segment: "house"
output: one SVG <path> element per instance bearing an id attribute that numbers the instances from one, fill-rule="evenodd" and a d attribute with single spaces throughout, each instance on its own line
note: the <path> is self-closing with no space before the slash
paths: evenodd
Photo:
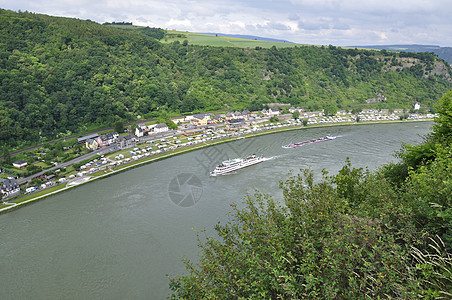
<path id="1" fill-rule="evenodd" d="M 323 112 L 321 111 L 311 111 L 313 112 L 308 112 L 304 113 L 304 116 L 307 117 L 312 117 L 323 116 Z"/>
<path id="2" fill-rule="evenodd" d="M 138 124 L 135 130 L 135 134 L 137 137 L 141 137 L 148 134 L 149 129 L 147 125 L 143 123 L 144 124 Z"/>
<path id="3" fill-rule="evenodd" d="M 129 136 L 121 137 L 121 136 L 119 137 L 117 142 L 118 146 L 120 149 L 124 149 L 136 146 L 137 142 L 136 138 L 132 135 L 127 135 Z"/>
<path id="4" fill-rule="evenodd" d="M 27 167 L 28 164 L 27 163 L 25 160 L 19 160 L 14 162 L 13 161 L 13 166 L 17 168 L 21 168 L 19 169 Z"/>
<path id="5" fill-rule="evenodd" d="M 168 126 L 164 123 L 161 123 L 154 126 L 154 133 L 156 133 L 165 132 L 169 130 Z"/>
<path id="6" fill-rule="evenodd" d="M 1 184 L 1 193 L 3 197 L 8 197 L 13 195 L 19 193 L 20 189 L 20 188 L 16 180 L 14 179 L 6 179 L 8 180 L 4 180 Z"/>
<path id="7" fill-rule="evenodd" d="M 99 146 L 103 147 L 108 146 L 114 143 L 118 137 L 120 135 L 116 132 L 112 132 L 114 133 L 108 133 L 104 135 L 101 135 L 97 140 Z"/>
<path id="8" fill-rule="evenodd" d="M 188 122 L 188 120 L 186 120 L 186 117 L 177 117 L 175 118 L 171 118 L 170 120 L 177 125 L 179 125 L 183 123 Z"/>
<path id="9" fill-rule="evenodd" d="M 417 101 L 414 105 L 414 110 L 419 110 L 421 107 L 419 103 Z"/>
<path id="10" fill-rule="evenodd" d="M 87 140 L 86 139 L 85 146 L 86 148 L 91 150 L 95 150 L 95 149 L 99 148 L 99 144 L 96 137 L 96 139 L 95 139 L 91 138 Z"/>
<path id="11" fill-rule="evenodd" d="M 77 142 L 80 144 L 86 143 L 88 141 L 86 140 L 92 139 L 96 139 L 100 136 L 97 134 L 98 133 L 82 137 L 77 139 Z"/>
<path id="12" fill-rule="evenodd" d="M 223 121 L 223 117 L 220 115 L 214 115 L 213 120 L 217 123 Z"/>
<path id="13" fill-rule="evenodd" d="M 49 181 L 55 178 L 57 176 L 53 174 L 51 174 L 46 176 L 45 175 L 45 180 L 48 181 Z"/>
<path id="14" fill-rule="evenodd" d="M 250 115 L 250 111 L 246 110 L 244 110 L 243 112 L 242 110 L 241 116 L 242 118 L 247 119 L 248 119 Z"/>
<path id="15" fill-rule="evenodd" d="M 142 127 L 138 126 L 137 126 L 135 130 L 135 135 L 138 137 L 143 137 L 144 133 L 144 131 Z"/>
<path id="16" fill-rule="evenodd" d="M 204 114 L 198 114 L 194 115 L 192 121 L 191 119 L 192 124 L 197 125 L 202 125 L 200 126 L 207 125 L 209 120 L 210 120 L 210 115 L 206 113 Z"/>
<path id="17" fill-rule="evenodd" d="M 245 123 L 245 119 L 243 118 L 237 118 L 229 120 L 228 121 L 227 127 L 230 129 L 233 129 L 242 127 Z"/>
<path id="18" fill-rule="evenodd" d="M 301 107 L 297 107 L 296 110 L 298 110 L 300 113 L 306 111 Z"/>
<path id="19" fill-rule="evenodd" d="M 102 136 L 98 137 L 97 141 L 99 146 L 104 147 L 102 146 L 107 146 L 109 145 L 109 141 L 106 135 L 100 135 Z"/>
<path id="20" fill-rule="evenodd" d="M 185 117 L 185 122 L 189 122 L 193 120 L 194 116 L 192 115 L 188 115 L 186 116 Z"/>
<path id="21" fill-rule="evenodd" d="M 276 116 L 278 116 L 280 113 L 279 109 L 275 108 L 270 108 L 268 111 L 268 113 L 271 117 Z"/>
<path id="22" fill-rule="evenodd" d="M 234 118 L 235 117 L 233 113 L 234 112 L 227 112 L 225 116 L 225 120 L 229 120 Z"/>

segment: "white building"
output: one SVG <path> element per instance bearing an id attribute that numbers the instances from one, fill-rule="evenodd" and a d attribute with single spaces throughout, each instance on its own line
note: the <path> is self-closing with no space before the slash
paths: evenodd
<path id="1" fill-rule="evenodd" d="M 1 194 L 3 197 L 7 197 L 15 194 L 19 192 L 20 190 L 20 188 L 16 180 L 14 179 L 8 179 L 4 180 L 2 179 L 0 183 L 1 183 Z"/>
<path id="2" fill-rule="evenodd" d="M 141 127 L 137 126 L 135 130 L 135 135 L 138 137 L 143 137 L 144 133 L 144 131 Z"/>
<path id="3" fill-rule="evenodd" d="M 157 124 L 154 128 L 154 133 L 156 133 L 165 132 L 169 130 L 168 126 L 164 123 L 159 123 L 161 124 Z"/>

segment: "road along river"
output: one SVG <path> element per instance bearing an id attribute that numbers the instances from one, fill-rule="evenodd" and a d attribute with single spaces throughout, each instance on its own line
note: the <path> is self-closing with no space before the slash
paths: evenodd
<path id="1" fill-rule="evenodd" d="M 345 159 L 349 157 L 354 167 L 367 167 L 371 170 L 382 164 L 396 159 L 391 155 L 399 149 L 402 142 L 417 143 L 429 132 L 432 122 L 389 123 L 355 126 L 340 126 L 297 130 L 244 139 L 199 150 L 156 162 L 61 193 L 15 211 L 0 216 L 0 299 L 164 299 L 168 294 L 168 282 L 165 274 L 180 274 L 183 270 L 181 255 L 195 259 L 197 251 L 196 231 L 204 227 L 209 231 L 219 221 L 227 221 L 231 202 L 240 202 L 245 193 L 258 189 L 280 199 L 282 193 L 278 187 L 278 181 L 288 177 L 289 172 L 310 167 L 319 177 L 322 168 L 334 174 L 344 165 Z M 253 154 L 266 156 L 266 161 L 225 176 L 210 177 L 209 173 L 220 160 Z M 292 149 L 282 149 L 282 145 L 323 137 L 328 134 L 335 135 L 337 139 Z"/>

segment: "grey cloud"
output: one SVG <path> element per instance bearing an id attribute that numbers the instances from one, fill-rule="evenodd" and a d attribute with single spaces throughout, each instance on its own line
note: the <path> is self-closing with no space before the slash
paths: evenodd
<path id="1" fill-rule="evenodd" d="M 341 23 L 335 23 L 332 28 L 338 30 L 349 30 L 350 28 L 351 27 L 347 24 Z"/>
<path id="2" fill-rule="evenodd" d="M 300 17 L 296 14 L 291 14 L 288 16 L 288 20 L 293 21 L 299 21 L 300 19 Z"/>
<path id="3" fill-rule="evenodd" d="M 330 24 L 324 22 L 312 21 L 308 20 L 306 21 L 302 21 L 298 22 L 298 26 L 301 30 L 302 29 L 310 31 L 313 31 L 325 29 L 329 29 L 331 27 Z"/>
<path id="4" fill-rule="evenodd" d="M 130 21 L 141 25 L 165 28 L 167 23 L 176 28 L 204 32 L 206 28 L 218 28 L 219 32 L 249 34 L 285 39 L 300 43 L 353 45 L 376 42 L 385 37 L 388 43 L 395 43 L 399 41 L 411 41 L 415 43 L 434 43 L 443 46 L 452 46 L 452 7 L 449 0 L 287 0 L 164 0 L 120 0 L 100 0 L 96 1 L 86 0 L 0 0 L 2 8 L 34 12 L 83 19 L 89 19 L 100 22 L 119 20 Z"/>
<path id="5" fill-rule="evenodd" d="M 290 30 L 290 29 L 291 28 L 286 25 L 279 23 L 270 23 L 265 26 L 271 29 L 283 31 Z"/>

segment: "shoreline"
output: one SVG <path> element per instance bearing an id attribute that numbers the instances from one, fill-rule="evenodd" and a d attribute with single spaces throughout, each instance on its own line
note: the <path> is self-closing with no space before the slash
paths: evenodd
<path id="1" fill-rule="evenodd" d="M 119 167 L 115 170 L 107 171 L 103 174 L 90 176 L 73 180 L 51 188 L 47 191 L 42 191 L 42 194 L 34 196 L 29 195 L 23 197 L 25 198 L 31 196 L 31 198 L 18 202 L 7 203 L 5 207 L 0 208 L 0 215 L 6 213 L 10 212 L 56 194 L 64 192 L 95 181 L 102 179 L 148 164 L 161 160 L 167 159 L 182 154 L 187 153 L 209 147 L 239 140 L 245 138 L 249 138 L 295 130 L 305 130 L 313 128 L 345 126 L 354 126 L 380 124 L 403 123 L 407 122 L 411 123 L 433 121 L 433 119 L 419 119 L 415 120 L 403 120 L 381 121 L 360 122 L 346 123 L 337 123 L 312 125 L 281 128 L 259 132 L 246 134 L 218 141 L 214 141 L 204 142 L 203 144 L 172 151 L 172 152 L 158 155 L 154 157 L 148 158 Z M 20 200 L 21 198 L 11 200 L 13 201 Z"/>

